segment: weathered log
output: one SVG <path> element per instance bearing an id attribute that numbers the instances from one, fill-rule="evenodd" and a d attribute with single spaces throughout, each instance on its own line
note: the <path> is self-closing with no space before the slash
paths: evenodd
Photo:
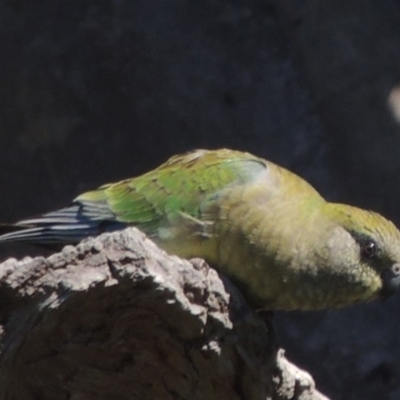
<path id="1" fill-rule="evenodd" d="M 11 258 L 0 266 L 1 342 L 0 369 L 0 399 L 46 400 L 159 399 L 230 399 L 300 399 L 321 400 L 326 398 L 318 393 L 310 376 L 289 363 L 278 348 L 272 323 L 265 323 L 256 312 L 248 306 L 238 290 L 228 281 L 200 259 L 184 260 L 166 254 L 140 232 L 134 228 L 84 241 L 76 247 L 67 246 L 61 252 L 48 257 L 26 258 L 20 261 Z"/>

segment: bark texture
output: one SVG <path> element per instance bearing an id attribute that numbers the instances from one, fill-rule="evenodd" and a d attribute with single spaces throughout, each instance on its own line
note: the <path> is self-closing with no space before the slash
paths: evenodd
<path id="1" fill-rule="evenodd" d="M 48 257 L 26 258 L 21 261 L 10 259 L 0 265 L 1 343 L 0 370 L 0 399 L 103 400 L 112 398 L 149 400 L 188 399 L 247 399 L 277 399 L 322 400 L 326 398 L 315 390 L 315 385 L 310 375 L 289 363 L 278 347 L 270 318 L 266 323 L 249 307 L 235 287 L 200 259 L 188 261 L 167 255 L 135 228 L 124 231 L 87 240 L 76 247 L 67 246 L 59 253 Z"/>

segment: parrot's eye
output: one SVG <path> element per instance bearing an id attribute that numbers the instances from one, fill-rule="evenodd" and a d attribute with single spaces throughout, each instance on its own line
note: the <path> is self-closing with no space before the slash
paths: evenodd
<path id="1" fill-rule="evenodd" d="M 378 248 L 376 244 L 373 240 L 368 240 L 361 244 L 361 253 L 363 257 L 369 258 L 373 257 L 377 252 Z"/>

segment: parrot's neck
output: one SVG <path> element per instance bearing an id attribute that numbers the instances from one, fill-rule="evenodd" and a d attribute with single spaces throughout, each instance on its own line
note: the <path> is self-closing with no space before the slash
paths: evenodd
<path id="1" fill-rule="evenodd" d="M 249 296 L 253 297 L 255 304 L 265 305 L 269 304 L 276 308 L 291 308 L 287 303 L 281 306 L 272 304 L 273 299 L 281 299 L 286 302 L 284 291 L 293 274 L 293 268 L 299 270 L 310 271 L 313 266 L 309 264 L 309 243 L 306 239 L 317 241 L 319 233 L 316 228 L 315 220 L 320 219 L 320 211 L 325 201 L 320 197 L 316 191 L 300 191 L 295 203 L 290 196 L 273 196 L 264 192 L 262 186 L 248 185 L 239 192 L 240 201 L 235 200 L 235 193 L 231 191 L 228 197 L 220 202 L 225 205 L 220 211 L 220 215 L 218 219 L 215 251 L 210 252 L 208 259 L 211 265 L 217 265 L 219 269 L 228 273 Z M 288 299 L 295 296 L 288 293 Z M 298 304 L 293 304 L 293 308 L 298 308 Z M 246 282 L 247 288 L 240 282 Z"/>

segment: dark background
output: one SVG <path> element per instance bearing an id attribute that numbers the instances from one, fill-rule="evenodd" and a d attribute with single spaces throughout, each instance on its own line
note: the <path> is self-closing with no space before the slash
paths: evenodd
<path id="1" fill-rule="evenodd" d="M 65 205 L 79 193 L 105 183 L 136 175 L 158 165 L 172 154 L 200 147 L 211 148 L 225 147 L 250 151 L 288 167 L 308 179 L 328 198 L 374 209 L 400 223 L 400 181 L 400 2 L 393 0 L 275 0 L 121 0 L 51 1 L 3 0 L 0 4 L 0 175 L 1 198 L 0 220 L 9 222 Z M 382 304 L 377 303 L 336 311 L 312 313 L 280 313 L 276 319 L 281 342 L 289 358 L 310 371 L 316 379 L 318 388 L 334 399 L 353 400 L 400 399 L 400 295 Z M 2 258 L 32 253 L 20 247 L 1 248 Z"/>

